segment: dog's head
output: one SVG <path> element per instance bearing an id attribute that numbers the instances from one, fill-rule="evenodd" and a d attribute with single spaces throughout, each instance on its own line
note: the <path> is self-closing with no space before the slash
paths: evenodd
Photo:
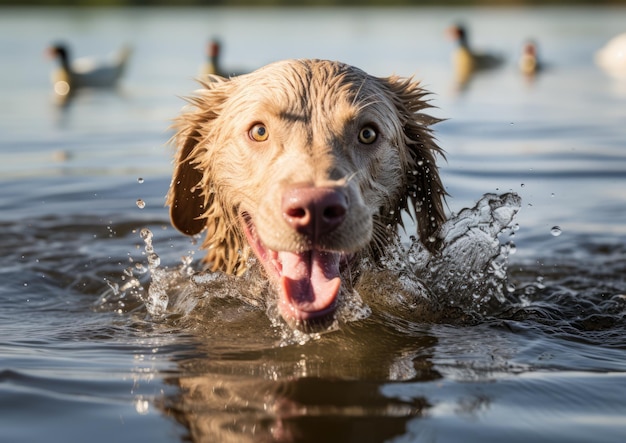
<path id="1" fill-rule="evenodd" d="M 444 219 L 443 200 L 445 192 L 439 178 L 435 157 L 440 151 L 433 139 L 429 125 L 438 121 L 420 112 L 429 105 L 424 99 L 426 92 L 414 81 L 397 77 L 377 78 L 347 64 L 317 60 L 291 60 L 271 64 L 252 73 L 228 79 L 213 77 L 189 100 L 190 105 L 175 122 L 177 151 L 174 174 L 168 197 L 173 225 L 185 234 L 194 235 L 206 229 L 206 260 L 212 269 L 240 275 L 247 268 L 252 251 L 279 292 L 278 304 L 283 318 L 292 323 L 326 316 L 334 311 L 340 286 L 340 265 L 351 258 L 368 256 L 376 258 L 395 237 L 403 211 L 415 213 L 420 240 L 430 250 L 436 249 L 436 234 Z"/>

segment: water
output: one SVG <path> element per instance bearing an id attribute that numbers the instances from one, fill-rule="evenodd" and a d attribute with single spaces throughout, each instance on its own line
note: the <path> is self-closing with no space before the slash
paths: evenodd
<path id="1" fill-rule="evenodd" d="M 610 79 L 592 64 L 593 52 L 624 28 L 625 9 L 574 9 L 247 10 L 4 10 L 0 20 L 0 313 L 0 441 L 372 441 L 416 442 L 479 441 L 621 442 L 626 434 L 626 223 L 625 84 Z M 168 124 L 184 104 L 179 98 L 197 87 L 191 79 L 199 70 L 207 38 L 219 35 L 224 43 L 224 65 L 248 69 L 289 56 L 340 59 L 378 75 L 416 75 L 433 94 L 434 115 L 448 119 L 435 128 L 448 157 L 440 171 L 450 197 L 447 252 L 441 261 L 428 262 L 407 236 L 384 272 L 370 275 L 357 289 L 363 302 L 332 333 L 302 335 L 278 326 L 256 295 L 265 288 L 225 276 L 198 274 L 198 246 L 172 229 L 163 205 L 171 174 Z M 60 38 L 72 42 L 75 54 L 105 54 L 129 42 L 135 53 L 120 91 L 82 93 L 64 107 L 54 103 L 48 78 L 51 66 L 41 55 L 46 45 Z M 507 54 L 510 62 L 500 71 L 475 78 L 463 92 L 453 85 L 445 27 L 461 18 L 471 27 L 474 44 Z M 530 84 L 514 70 L 513 59 L 528 36 L 537 39 L 550 68 Z M 500 206 L 469 212 L 484 197 L 508 196 Z M 504 227 L 491 223 L 500 214 Z"/>

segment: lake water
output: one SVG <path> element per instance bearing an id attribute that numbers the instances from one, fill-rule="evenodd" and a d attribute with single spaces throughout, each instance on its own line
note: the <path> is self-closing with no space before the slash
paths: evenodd
<path id="1" fill-rule="evenodd" d="M 222 441 L 565 442 L 623 442 L 626 430 L 626 83 L 613 80 L 593 64 L 593 53 L 626 27 L 626 9 L 583 9 L 266 9 L 4 10 L 0 16 L 0 408 L 0 442 Z M 501 205 L 514 220 L 500 232 L 481 233 L 499 257 L 478 254 L 482 264 L 498 263 L 500 276 L 489 282 L 473 268 L 459 277 L 451 263 L 463 264 L 455 254 L 422 278 L 455 317 L 435 322 L 411 313 L 409 302 L 374 286 L 377 298 L 362 294 L 372 314 L 320 336 L 296 336 L 272 323 L 264 311 L 236 297 L 246 284 L 219 275 L 193 275 L 201 255 L 196 244 L 172 229 L 164 202 L 171 175 L 170 121 L 180 110 L 202 62 L 206 40 L 215 35 L 223 41 L 223 65 L 249 70 L 280 58 L 337 58 L 377 75 L 416 75 L 433 94 L 434 115 L 447 119 L 435 127 L 448 159 L 440 165 L 451 217 L 459 217 L 486 194 L 516 193 Z M 49 80 L 52 63 L 42 56 L 48 43 L 65 39 L 76 55 L 105 54 L 128 42 L 135 51 L 120 90 L 83 92 L 65 106 L 56 105 Z M 474 45 L 507 55 L 508 63 L 499 70 L 476 77 L 462 91 L 454 84 L 445 29 L 459 19 L 468 24 Z M 530 83 L 515 70 L 515 60 L 525 39 L 534 37 L 549 68 Z M 156 289 L 166 291 L 171 303 L 165 316 L 151 316 L 146 304 Z M 389 263 L 391 276 L 406 272 L 410 257 L 404 265 Z M 475 233 L 486 221 L 470 214 Z"/>

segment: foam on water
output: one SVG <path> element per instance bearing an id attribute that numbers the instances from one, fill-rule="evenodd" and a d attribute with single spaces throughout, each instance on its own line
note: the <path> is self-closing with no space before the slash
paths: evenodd
<path id="1" fill-rule="evenodd" d="M 327 330 L 337 329 L 343 323 L 362 320 L 370 316 L 372 309 L 385 311 L 416 320 L 427 321 L 449 316 L 451 308 L 469 315 L 488 314 L 506 301 L 507 260 L 514 247 L 512 240 L 502 243 L 501 238 L 507 231 L 513 232 L 512 222 L 521 205 L 521 198 L 514 193 L 499 195 L 486 193 L 473 208 L 464 209 L 449 219 L 441 229 L 442 249 L 434 257 L 413 237 L 407 242 L 393 245 L 387 253 L 381 266 L 366 262 L 360 265 L 358 283 L 353 287 L 343 289 L 335 321 Z M 156 320 L 196 318 L 200 321 L 222 321 L 225 310 L 229 311 L 229 318 L 237 317 L 246 318 L 249 308 L 265 313 L 272 326 L 280 331 L 282 344 L 301 343 L 318 338 L 319 334 L 294 331 L 286 326 L 280 317 L 269 284 L 254 265 L 243 277 L 234 277 L 218 272 L 194 271 L 191 256 L 184 257 L 180 266 L 173 268 L 163 267 L 152 243 L 153 235 L 149 229 L 145 228 L 139 233 L 144 242 L 147 265 L 135 263 L 124 271 L 125 279 L 121 284 L 109 283 L 110 289 L 100 300 L 100 304 L 127 303 L 129 298 L 135 298 L 142 303 L 150 317 Z M 225 307 L 232 301 L 236 307 Z M 345 281 L 352 280 L 346 275 Z"/>

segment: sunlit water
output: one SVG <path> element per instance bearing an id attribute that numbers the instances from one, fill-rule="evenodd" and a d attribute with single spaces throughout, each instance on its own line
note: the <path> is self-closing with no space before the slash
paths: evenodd
<path id="1" fill-rule="evenodd" d="M 626 84 L 614 81 L 593 65 L 593 53 L 625 26 L 625 10 L 596 8 L 568 10 L 469 10 L 453 9 L 301 11 L 257 10 L 4 11 L 0 18 L 0 318 L 0 441 L 322 441 L 468 442 L 477 441 L 622 442 L 626 433 Z M 332 331 L 314 334 L 296 333 L 282 324 L 265 297 L 269 288 L 254 274 L 241 279 L 200 271 L 198 245 L 172 229 L 164 203 L 171 172 L 168 124 L 184 103 L 179 97 L 193 91 L 208 37 L 220 36 L 224 43 L 224 65 L 247 70 L 277 59 L 303 56 L 343 60 L 378 75 L 416 75 L 433 94 L 434 115 L 448 119 L 435 127 L 448 161 L 441 163 L 442 178 L 450 195 L 443 254 L 433 259 L 412 241 L 410 225 L 382 269 L 368 269 Z M 119 91 L 81 93 L 64 106 L 55 105 L 48 80 L 51 64 L 41 56 L 46 45 L 59 38 L 71 41 L 75 54 L 105 54 L 128 42 L 135 48 L 131 65 Z M 463 91 L 454 85 L 449 68 L 450 41 L 445 40 L 445 27 L 461 18 L 471 27 L 474 44 L 509 56 L 503 69 L 475 78 Z M 515 72 L 514 61 L 524 39 L 536 38 L 549 68 L 531 83 Z"/>

